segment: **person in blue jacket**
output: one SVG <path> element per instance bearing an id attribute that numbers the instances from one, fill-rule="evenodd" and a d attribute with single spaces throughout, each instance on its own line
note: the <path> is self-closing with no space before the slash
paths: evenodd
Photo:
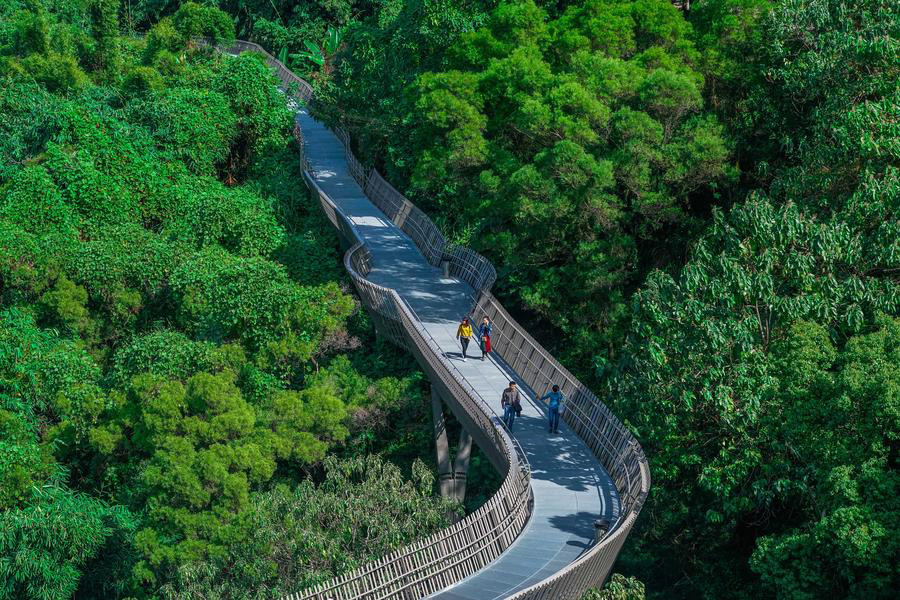
<path id="1" fill-rule="evenodd" d="M 491 340 L 493 329 L 493 325 L 487 316 L 484 316 L 482 323 L 478 326 L 478 336 L 482 353 L 481 360 L 483 361 L 486 355 L 491 352 Z"/>
<path id="2" fill-rule="evenodd" d="M 560 390 L 558 385 L 553 385 L 552 390 L 541 397 L 541 401 L 546 401 L 548 406 L 549 433 L 558 433 L 559 421 L 563 403 L 565 399 L 564 395 Z"/>

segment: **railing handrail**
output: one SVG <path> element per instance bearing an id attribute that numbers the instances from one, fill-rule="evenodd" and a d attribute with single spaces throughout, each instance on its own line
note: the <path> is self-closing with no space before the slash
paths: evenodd
<path id="1" fill-rule="evenodd" d="M 340 598 L 408 598 L 412 588 L 418 593 L 437 591 L 474 572 L 470 567 L 486 565 L 515 539 L 527 519 L 522 507 L 530 500 L 530 485 L 524 494 L 519 486 L 531 480 L 522 449 L 503 427 L 496 415 L 440 350 L 408 303 L 395 290 L 372 283 L 356 267 L 357 253 L 368 252 L 356 227 L 320 189 L 316 190 L 320 205 L 351 246 L 344 258 L 348 273 L 385 335 L 414 352 L 422 352 L 425 363 L 446 386 L 461 392 L 454 400 L 477 409 L 468 414 L 486 437 L 491 430 L 496 448 L 483 448 L 489 457 L 508 468 L 505 479 L 497 493 L 475 512 L 444 530 L 300 594 L 291 594 L 289 599 L 335 598 L 321 594 L 341 588 Z M 600 542 L 593 545 L 577 559 L 548 578 L 511 596 L 517 599 L 558 598 L 577 597 L 590 586 L 601 583 L 608 574 L 650 491 L 649 464 L 638 442 L 612 411 L 522 328 L 489 292 L 497 276 L 492 263 L 475 251 L 449 243 L 433 222 L 372 168 L 367 173 L 352 152 L 349 135 L 342 128 L 335 131 L 344 146 L 350 172 L 368 196 L 397 227 L 407 234 L 432 265 L 448 260 L 452 274 L 470 284 L 475 291 L 472 310 L 492 315 L 498 333 L 494 349 L 537 394 L 538 382 L 560 384 L 568 398 L 564 419 L 587 445 L 613 479 L 624 509 L 622 517 Z M 468 528 L 480 526 L 500 502 L 510 497 L 514 503 L 505 527 L 517 529 L 512 537 L 496 536 L 497 548 L 481 547 L 479 556 L 457 556 L 501 528 L 502 523 L 495 523 L 466 544 L 442 549 L 442 553 L 430 556 L 423 564 L 415 564 L 417 553 L 440 547 Z M 222 51 L 254 51 L 264 55 L 286 88 L 295 85 L 298 98 L 308 103 L 313 102 L 313 88 L 257 44 L 239 40 Z M 454 562 L 444 570 L 428 573 L 428 568 L 452 556 Z M 318 188 L 304 160 L 305 178 L 311 189 Z M 458 568 L 461 563 L 474 558 L 474 564 Z M 383 569 L 391 573 L 387 579 L 378 575 Z M 399 581 L 406 582 L 401 588 L 392 587 Z M 409 578 L 426 569 L 426 575 Z"/>
<path id="2" fill-rule="evenodd" d="M 369 252 L 357 227 L 321 189 L 311 176 L 305 175 L 306 181 L 319 200 L 333 224 L 348 237 L 357 242 L 345 253 L 344 264 L 358 290 L 373 290 L 392 300 L 393 305 L 400 313 L 407 335 L 418 337 L 429 349 L 431 354 L 472 402 L 479 406 L 498 437 L 508 463 L 507 475 L 499 491 L 484 505 L 461 521 L 424 539 L 419 540 L 380 559 L 369 563 L 343 576 L 314 587 L 303 595 L 293 595 L 288 598 L 318 598 L 337 589 L 353 588 L 356 582 L 365 581 L 384 567 L 441 545 L 463 531 L 481 531 L 464 545 L 455 545 L 453 562 L 447 563 L 447 555 L 443 553 L 416 564 L 410 561 L 411 567 L 398 574 L 390 570 L 387 577 L 365 587 L 366 598 L 383 598 L 376 593 L 397 594 L 446 572 L 485 550 L 485 539 L 492 545 L 511 527 L 521 528 L 527 520 L 527 512 L 530 499 L 530 470 L 525 456 L 496 415 L 490 416 L 491 409 L 452 363 L 444 357 L 437 343 L 421 323 L 411 306 L 393 289 L 373 283 L 356 266 L 354 259 L 357 253 Z M 491 515 L 494 509 L 510 499 L 517 508 L 514 519 L 502 519 L 492 524 L 486 517 Z M 440 564 L 438 571 L 429 573 L 428 569 Z M 507 540 L 504 549 L 516 536 L 518 532 Z M 488 555 L 494 557 L 500 553 L 495 551 Z M 441 583 L 435 590 L 445 586 Z"/>
<path id="3" fill-rule="evenodd" d="M 361 248 L 365 248 L 364 239 L 355 224 L 350 221 L 328 195 L 324 193 L 316 181 L 309 176 L 307 183 L 315 189 L 321 201 L 327 202 L 334 211 L 342 216 L 357 242 L 354 246 L 346 251 L 344 261 L 345 268 L 352 277 L 367 281 L 368 285 L 390 295 L 403 310 L 409 313 L 410 319 L 422 323 L 413 307 L 394 289 L 379 285 L 367 279 L 364 273 L 359 272 L 350 259 L 353 253 Z M 438 343 L 426 328 L 422 327 L 416 329 L 427 341 L 441 361 L 442 365 L 453 374 L 458 383 L 465 388 L 473 400 L 481 405 L 486 414 L 493 414 L 506 431 L 509 431 L 494 408 L 484 400 L 464 376 L 453 361 L 447 360 Z M 520 460 L 530 471 L 529 463 L 523 451 L 519 452 Z M 521 447 L 512 436 L 508 435 L 511 445 Z"/>

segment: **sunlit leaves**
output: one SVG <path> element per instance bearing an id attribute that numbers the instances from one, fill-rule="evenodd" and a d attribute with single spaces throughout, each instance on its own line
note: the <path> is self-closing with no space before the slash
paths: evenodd
<path id="1" fill-rule="evenodd" d="M 145 124 L 151 129 L 159 148 L 182 160 L 193 173 L 205 175 L 215 175 L 215 167 L 222 165 L 237 134 L 237 117 L 229 105 L 229 101 L 221 94 L 207 90 L 190 88 L 174 88 L 151 96 L 145 100 L 132 103 L 129 107 L 129 116 L 136 122 Z"/>
<path id="2" fill-rule="evenodd" d="M 231 596 L 254 590 L 253 598 L 279 595 L 323 581 L 336 572 L 346 572 L 367 561 L 383 555 L 448 524 L 448 517 L 457 507 L 431 494 L 434 477 L 425 465 L 417 461 L 412 467 L 412 478 L 391 463 L 373 455 L 349 460 L 326 459 L 324 481 L 317 485 L 307 480 L 294 487 L 283 485 L 251 496 L 252 509 L 245 514 L 248 534 L 245 543 L 233 545 L 224 556 L 212 556 L 203 562 L 180 565 L 174 583 L 165 589 L 174 593 Z"/>
<path id="3" fill-rule="evenodd" d="M 118 532 L 133 528 L 131 516 L 123 511 L 113 509 L 91 497 L 51 485 L 32 488 L 29 503 L 24 507 L 0 512 L 0 591 L 10 597 L 31 600 L 48 600 L 71 596 L 75 593 L 86 564 L 97 555 L 104 543 Z M 104 587 L 115 587 L 115 583 L 103 582 Z"/>
<path id="4" fill-rule="evenodd" d="M 631 286 L 640 275 L 640 256 L 634 249 L 666 243 L 694 226 L 690 215 L 694 198 L 710 194 L 718 185 L 735 180 L 736 170 L 727 164 L 732 149 L 715 117 L 703 113 L 702 76 L 696 69 L 698 54 L 687 38 L 690 28 L 671 3 L 650 0 L 639 2 L 591 2 L 568 6 L 556 20 L 529 1 L 500 3 L 486 28 L 462 35 L 447 55 L 457 69 L 421 74 L 411 88 L 414 102 L 402 124 L 413 133 L 409 142 L 391 142 L 405 148 L 398 170 L 410 173 L 410 192 L 443 214 L 449 225 L 468 232 L 472 244 L 508 268 L 510 276 L 502 278 L 526 306 L 553 320 L 568 337 L 581 339 L 586 346 L 616 337 L 615 331 L 598 331 L 624 315 L 614 285 Z M 597 239 L 606 238 L 603 249 L 598 248 Z M 566 345 L 577 356 L 581 351 Z"/>
<path id="5" fill-rule="evenodd" d="M 199 560 L 218 555 L 242 533 L 240 514 L 248 509 L 250 487 L 271 479 L 278 460 L 295 460 L 306 464 L 322 459 L 329 443 L 347 435 L 342 425 L 345 414 L 342 403 L 321 387 L 300 392 L 278 391 L 255 406 L 249 403 L 235 384 L 235 374 L 227 370 L 215 375 L 201 372 L 182 382 L 148 374 L 135 376 L 102 427 L 91 433 L 91 441 L 102 454 L 114 455 L 123 444 L 136 457 L 148 460 L 139 477 L 146 490 L 150 519 L 136 541 L 146 560 L 135 568 L 137 577 L 149 577 L 146 567 L 159 564 L 171 569 L 176 561 Z M 120 434 L 132 430 L 128 437 Z"/>
<path id="6" fill-rule="evenodd" d="M 645 600 L 645 586 L 641 581 L 634 577 L 626 577 L 618 573 L 614 573 L 604 587 L 600 590 L 593 589 L 588 591 L 582 596 L 581 600 Z"/>

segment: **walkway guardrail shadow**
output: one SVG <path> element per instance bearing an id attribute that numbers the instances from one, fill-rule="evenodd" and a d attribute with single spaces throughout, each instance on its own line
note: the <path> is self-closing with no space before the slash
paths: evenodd
<path id="1" fill-rule="evenodd" d="M 373 316 L 380 334 L 410 351 L 427 373 L 433 385 L 440 389 L 441 395 L 458 403 L 468 417 L 464 425 L 482 447 L 490 461 L 505 477 L 500 489 L 478 510 L 450 527 L 336 579 L 287 598 L 294 599 L 359 598 L 419 598 L 437 591 L 476 572 L 499 556 L 515 539 L 528 520 L 530 512 L 530 472 L 524 455 L 494 414 L 441 351 L 410 306 L 395 290 L 377 285 L 366 278 L 372 267 L 372 257 L 357 229 L 307 173 L 305 180 L 326 216 L 339 232 L 344 242 L 353 244 L 345 254 L 344 263 L 363 304 Z"/>
<path id="2" fill-rule="evenodd" d="M 457 408 L 454 412 L 504 479 L 498 491 L 481 508 L 449 527 L 335 579 L 286 597 L 290 600 L 415 599 L 437 592 L 484 568 L 510 546 L 527 523 L 531 509 L 530 473 L 526 458 L 500 420 L 442 352 L 407 302 L 395 290 L 372 283 L 367 277 L 373 267 L 372 256 L 357 228 L 318 186 L 303 155 L 304 181 L 347 248 L 343 263 L 365 307 L 372 314 L 378 333 L 412 353 L 443 397 Z M 540 392 L 553 383 L 559 385 L 569 400 L 563 418 L 612 477 L 622 504 L 621 517 L 603 539 L 589 547 L 579 558 L 548 578 L 511 596 L 518 600 L 578 598 L 586 590 L 605 581 L 650 491 L 649 464 L 637 440 L 606 406 L 517 323 L 490 292 L 497 274 L 489 260 L 470 249 L 449 243 L 430 218 L 384 179 L 374 168 L 367 171 L 353 153 L 349 134 L 341 128 L 334 131 L 344 148 L 351 176 L 386 217 L 409 237 L 432 266 L 439 267 L 445 262 L 450 275 L 468 283 L 473 288 L 472 315 L 488 315 L 495 324 L 493 348 L 533 391 Z M 261 53 L 287 91 L 309 106 L 314 100 L 314 89 L 254 42 L 239 41 L 216 48 L 231 55 L 246 51 Z M 294 132 L 302 146 L 302 132 L 297 127 Z"/>

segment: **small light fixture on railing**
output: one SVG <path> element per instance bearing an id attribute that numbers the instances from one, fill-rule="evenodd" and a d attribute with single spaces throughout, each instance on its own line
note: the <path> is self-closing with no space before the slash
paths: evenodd
<path id="1" fill-rule="evenodd" d="M 608 520 L 604 518 L 594 520 L 595 536 L 595 542 L 598 543 L 603 539 L 608 532 L 610 528 L 610 524 Z"/>

